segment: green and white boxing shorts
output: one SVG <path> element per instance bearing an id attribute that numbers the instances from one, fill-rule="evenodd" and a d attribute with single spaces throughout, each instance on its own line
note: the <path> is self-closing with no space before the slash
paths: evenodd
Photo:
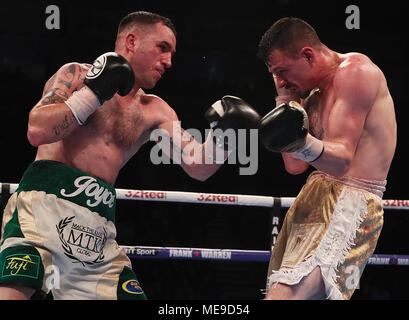
<path id="1" fill-rule="evenodd" d="M 113 187 L 81 170 L 55 161 L 42 160 L 31 163 L 24 174 L 16 192 L 11 196 L 4 211 L 0 244 L 0 284 L 18 284 L 48 293 L 51 289 L 54 299 L 147 299 L 132 269 L 130 261 L 123 249 L 119 247 L 115 240 L 116 236 L 115 219 L 116 193 Z"/>

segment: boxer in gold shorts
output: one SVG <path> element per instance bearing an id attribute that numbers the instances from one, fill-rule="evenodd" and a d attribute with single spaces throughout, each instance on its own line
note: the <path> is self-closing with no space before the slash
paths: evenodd
<path id="1" fill-rule="evenodd" d="M 362 179 L 347 177 L 337 178 L 319 171 L 314 171 L 310 176 L 292 206 L 287 213 L 281 230 L 273 250 L 268 273 L 268 288 L 279 282 L 291 285 L 299 283 L 303 277 L 307 276 L 319 265 L 326 290 L 326 296 L 331 299 L 349 299 L 359 283 L 359 279 L 367 261 L 375 249 L 377 241 L 383 225 L 383 211 L 381 201 L 386 181 L 369 181 Z"/>
<path id="2" fill-rule="evenodd" d="M 383 225 L 382 195 L 385 190 L 387 176 L 396 148 L 396 122 L 393 102 L 383 72 L 366 56 L 359 53 L 337 53 L 323 44 L 312 26 L 299 18 L 287 17 L 277 21 L 265 32 L 259 44 L 259 55 L 273 76 L 278 95 L 276 99 L 276 107 L 260 120 L 259 132 L 262 142 L 269 151 L 281 152 L 286 170 L 291 174 L 300 174 L 306 171 L 310 165 L 317 169 L 310 176 L 288 212 L 272 252 L 268 273 L 266 299 L 349 299 L 355 290 L 362 272 L 375 247 Z"/>

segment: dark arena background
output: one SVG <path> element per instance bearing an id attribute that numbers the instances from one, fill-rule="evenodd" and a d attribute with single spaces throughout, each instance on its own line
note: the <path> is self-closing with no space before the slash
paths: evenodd
<path id="1" fill-rule="evenodd" d="M 274 106 L 275 90 L 273 80 L 262 61 L 256 57 L 257 45 L 263 33 L 278 19 L 285 16 L 296 16 L 309 22 L 317 31 L 321 39 L 329 48 L 341 53 L 360 52 L 369 56 L 384 72 L 394 101 L 398 127 L 398 140 L 396 154 L 389 174 L 385 199 L 409 199 L 407 164 L 409 160 L 407 149 L 409 136 L 408 115 L 408 43 L 407 12 L 402 1 L 368 2 L 270 0 L 266 1 L 164 1 L 143 0 L 105 2 L 97 1 L 16 1 L 0 3 L 0 93 L 2 108 L 0 119 L 1 182 L 18 183 L 28 164 L 34 160 L 36 149 L 29 144 L 26 135 L 29 110 L 40 100 L 44 84 L 61 65 L 70 62 L 91 62 L 102 53 L 113 50 L 117 26 L 121 18 L 130 12 L 140 10 L 156 12 L 172 19 L 177 30 L 177 51 L 173 59 L 173 65 L 150 93 L 160 96 L 176 111 L 184 128 L 197 128 L 203 132 L 208 126 L 202 115 L 211 104 L 226 94 L 239 96 L 252 105 L 264 116 Z M 261 250 L 270 250 L 272 209 L 262 207 L 190 204 L 117 200 L 117 240 L 120 245 Z M 280 155 L 267 151 L 259 144 L 257 171 L 254 175 L 239 175 L 239 169 L 249 164 L 226 164 L 213 176 L 204 182 L 192 180 L 177 164 L 155 165 L 150 161 L 150 152 L 154 144 L 150 142 L 142 147 L 121 171 L 116 184 L 117 188 L 259 195 L 295 198 L 312 169 L 298 176 L 287 174 Z M 155 300 L 193 300 L 204 299 L 227 300 L 263 300 L 268 263 L 258 262 L 134 259 L 133 267 L 148 297 Z M 409 298 L 409 266 L 395 265 L 377 266 L 367 265 L 353 299 L 392 300 Z M 387 210 L 382 233 L 375 253 L 409 255 L 409 212 L 405 210 Z M 59 28 L 47 29 L 46 21 L 50 14 L 45 11 L 50 4 L 59 7 Z M 359 29 L 348 28 L 346 22 L 350 14 L 345 11 L 350 4 L 359 7 Z M 285 216 L 286 208 L 277 213 Z"/>

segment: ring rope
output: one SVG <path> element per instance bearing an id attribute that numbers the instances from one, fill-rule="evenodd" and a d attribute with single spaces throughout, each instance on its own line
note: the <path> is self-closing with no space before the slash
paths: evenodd
<path id="1" fill-rule="evenodd" d="M 170 191 L 143 190 L 123 189 L 116 189 L 117 195 L 117 199 L 124 200 L 132 200 L 155 201 L 174 202 L 233 205 L 274 207 L 277 204 L 284 208 L 290 207 L 295 198 L 291 197 L 276 197 L 232 194 L 222 194 Z M 268 262 L 270 258 L 270 251 L 250 250 L 216 249 L 164 247 L 132 246 L 121 246 L 130 258 L 177 259 L 218 260 L 245 261 L 257 261 Z M 372 254 L 368 262 L 369 265 L 409 265 L 409 255 Z M 409 210 L 409 200 L 383 200 L 383 207 L 389 209 L 398 209 Z M 8 195 L 14 193 L 19 185 L 15 183 L 0 183 L 0 195 L 4 194 Z"/>
<path id="2" fill-rule="evenodd" d="M 117 199 L 122 200 L 156 201 L 169 202 L 191 203 L 229 205 L 248 206 L 271 207 L 278 203 L 280 204 L 282 208 L 288 208 L 291 206 L 295 199 L 294 197 L 278 197 L 253 195 L 231 194 L 202 193 L 194 192 L 170 191 L 146 190 L 120 189 L 116 189 Z M 390 209 L 409 210 L 409 200 L 382 200 L 383 209 Z M 15 192 L 19 184 L 11 183 L 0 183 L 0 193 L 2 194 L 3 190 L 7 193 L 11 194 Z M 281 201 L 274 201 L 278 199 Z"/>
<path id="3" fill-rule="evenodd" d="M 210 260 L 259 262 L 269 262 L 270 258 L 270 251 L 254 250 L 217 249 L 201 248 L 171 247 L 136 246 L 121 246 L 125 251 L 129 258 L 136 259 L 157 259 L 174 260 L 178 259 L 197 260 Z M 368 261 L 368 265 L 390 265 L 409 266 L 409 255 L 383 254 L 373 254 Z"/>

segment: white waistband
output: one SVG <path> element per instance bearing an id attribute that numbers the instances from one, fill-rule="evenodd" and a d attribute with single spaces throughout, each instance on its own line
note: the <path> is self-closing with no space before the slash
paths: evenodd
<path id="1" fill-rule="evenodd" d="M 381 199 L 383 198 L 383 194 L 386 189 L 387 180 L 379 181 L 381 180 L 368 180 L 360 178 L 349 176 L 336 177 L 328 174 L 321 171 L 313 171 L 309 176 L 307 180 L 308 182 L 312 179 L 320 177 L 324 177 L 328 179 L 338 181 L 344 184 L 355 188 L 364 190 L 371 193 L 375 195 Z"/>

